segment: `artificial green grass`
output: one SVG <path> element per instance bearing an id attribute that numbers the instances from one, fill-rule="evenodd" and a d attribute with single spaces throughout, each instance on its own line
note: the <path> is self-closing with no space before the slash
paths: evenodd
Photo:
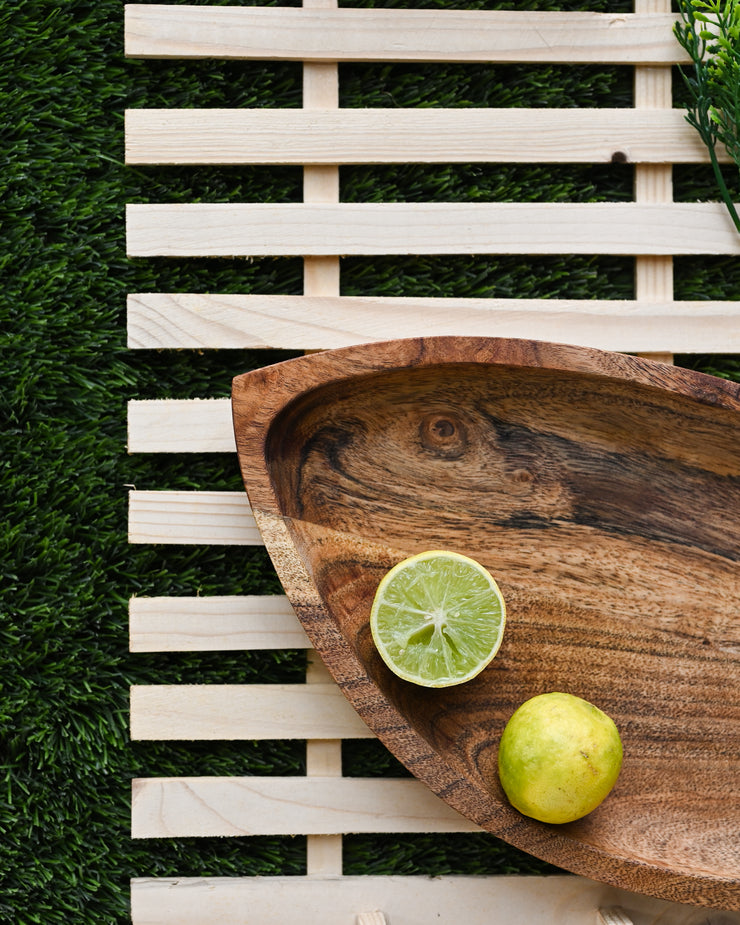
<path id="1" fill-rule="evenodd" d="M 304 677 L 304 652 L 130 655 L 127 650 L 127 602 L 130 595 L 266 593 L 280 588 L 263 549 L 129 546 L 126 539 L 127 488 L 239 488 L 235 459 L 228 456 L 126 456 L 125 405 L 133 397 L 227 396 L 233 374 L 289 355 L 262 351 L 128 351 L 125 346 L 125 296 L 130 290 L 298 293 L 303 285 L 299 260 L 126 260 L 123 209 L 126 201 L 293 200 L 301 198 L 300 173 L 293 169 L 127 168 L 122 163 L 123 110 L 135 106 L 299 106 L 300 68 L 261 62 L 126 62 L 122 56 L 122 4 L 116 0 L 16 0 L 0 5 L 0 97 L 3 115 L 2 307 L 0 313 L 4 513 L 0 533 L 3 586 L 0 626 L 0 878 L 0 921 L 16 925 L 127 922 L 129 876 L 295 874 L 305 870 L 304 840 L 279 838 L 130 840 L 128 780 L 136 776 L 180 774 L 301 774 L 305 754 L 301 743 L 131 743 L 127 736 L 128 687 L 130 683 L 296 681 Z M 342 65 L 342 105 L 630 105 L 630 84 L 620 68 L 522 68 Z M 562 257 L 531 260 L 453 257 L 344 259 L 341 282 L 346 294 L 470 296 L 483 295 L 630 297 L 633 262 L 616 258 Z M 341 175 L 343 199 L 628 199 L 632 173 L 624 167 L 407 166 L 396 168 L 344 168 Z M 346 872 L 425 873 L 540 872 L 547 867 L 487 836 L 348 837 Z M 678 298 L 738 298 L 740 282 L 737 260 L 677 260 Z M 405 773 L 377 743 L 344 743 L 345 772 L 357 775 L 396 775 Z M 715 198 L 710 179 L 699 169 L 681 169 L 680 189 L 687 198 Z M 678 361 L 740 380 L 738 357 L 683 357 Z M 629 3 L 530 3 L 531 7 L 628 11 Z M 432 1 L 415 6 L 493 8 L 496 3 Z"/>

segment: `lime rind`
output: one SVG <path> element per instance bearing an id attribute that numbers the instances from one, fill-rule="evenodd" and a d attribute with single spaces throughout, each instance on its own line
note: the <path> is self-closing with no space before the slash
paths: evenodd
<path id="1" fill-rule="evenodd" d="M 374 641 L 384 661 L 398 675 L 405 680 L 427 687 L 444 687 L 465 682 L 479 674 L 493 659 L 501 644 L 506 618 L 504 599 L 495 581 L 485 568 L 473 559 L 454 552 L 431 550 L 408 558 L 389 571 L 379 585 L 372 608 L 370 624 Z"/>

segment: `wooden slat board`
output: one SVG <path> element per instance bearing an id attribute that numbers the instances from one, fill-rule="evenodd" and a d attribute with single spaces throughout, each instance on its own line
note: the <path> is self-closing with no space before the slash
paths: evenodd
<path id="1" fill-rule="evenodd" d="M 133 257 L 385 255 L 511 254 L 528 255 L 581 254 L 658 255 L 740 255 L 740 241 L 725 207 L 719 203 L 477 203 L 366 203 L 314 204 L 284 203 L 132 204 L 127 207 L 128 254 Z"/>
<path id="2" fill-rule="evenodd" d="M 694 163 L 708 161 L 708 152 L 679 110 L 663 110 L 653 114 L 633 109 L 426 109 L 260 110 L 161 110 L 133 109 L 126 113 L 126 158 L 130 164 L 308 164 L 517 162 L 522 163 Z"/>
<path id="3" fill-rule="evenodd" d="M 285 595 L 249 595 L 245 596 L 151 597 L 132 597 L 129 604 L 130 651 L 135 652 L 181 652 L 278 649 L 305 649 L 311 646 Z"/>
<path id="4" fill-rule="evenodd" d="M 649 15 L 499 11 L 431 10 L 289 9 L 181 6 L 175 11 L 165 5 L 129 5 L 126 9 L 126 54 L 139 57 L 205 57 L 313 61 L 387 61 L 611 63 L 620 64 L 654 63 L 671 64 L 686 58 L 671 33 L 673 18 L 666 14 Z"/>
<path id="5" fill-rule="evenodd" d="M 132 800 L 132 833 L 135 838 L 288 835 L 333 835 L 348 832 L 478 832 L 479 828 L 456 812 L 416 779 L 368 779 L 306 776 L 281 778 L 273 777 L 220 778 L 216 777 L 151 779 L 134 781 Z"/>
<path id="6" fill-rule="evenodd" d="M 206 293 L 136 293 L 128 296 L 128 346 L 133 349 L 188 348 L 278 348 L 290 350 L 319 350 L 387 339 L 390 331 L 396 337 L 415 337 L 423 334 L 512 337 L 558 341 L 567 336 L 568 342 L 608 350 L 634 352 L 708 353 L 740 350 L 740 302 L 674 301 L 592 300 L 528 299 L 374 298 L 210 294 Z M 155 451 L 153 438 L 138 437 L 139 421 L 161 413 L 137 402 L 129 437 L 142 443 L 128 447 L 132 452 Z M 203 402 L 199 412 L 204 427 L 213 417 L 211 404 Z M 218 447 L 233 449 L 233 438 L 222 431 Z M 160 446 L 165 446 L 169 436 L 164 432 L 159 435 Z M 179 417 L 174 411 L 170 423 L 177 429 Z"/>
<path id="7" fill-rule="evenodd" d="M 334 683 L 299 685 L 138 685 L 131 688 L 131 738 L 142 740 L 178 740 L 348 739 L 373 737 Z"/>
<path id="8" fill-rule="evenodd" d="M 737 256 L 740 243 L 721 205 L 673 202 L 672 164 L 706 163 L 706 152 L 671 100 L 671 67 L 685 59 L 672 34 L 671 0 L 636 0 L 633 14 L 463 10 L 339 9 L 333 0 L 304 0 L 303 8 L 136 4 L 126 7 L 126 53 L 134 57 L 254 59 L 303 63 L 304 105 L 296 109 L 133 109 L 126 114 L 126 156 L 128 164 L 293 165 L 304 167 L 303 203 L 128 204 L 126 249 L 132 257 L 303 257 L 303 295 L 133 292 L 128 298 L 128 344 L 133 349 L 325 349 L 402 336 L 461 334 L 532 338 L 650 354 L 740 352 L 740 301 L 674 301 L 673 257 L 699 254 Z M 310 657 L 305 685 L 140 685 L 131 690 L 131 733 L 136 740 L 306 739 L 306 776 L 148 779 L 133 781 L 132 830 L 135 837 L 286 835 L 306 836 L 306 877 L 135 879 L 132 884 L 133 925 L 227 925 L 300 921 L 303 925 L 390 921 L 394 924 L 499 922 L 538 924 L 670 921 L 676 925 L 713 921 L 706 912 L 629 894 L 575 877 L 385 878 L 341 876 L 343 832 L 476 832 L 474 827 L 413 780 L 354 779 L 342 776 L 341 741 L 369 735 L 320 665 L 285 596 L 135 597 L 130 601 L 130 646 L 133 653 L 306 649 Z M 633 109 L 339 109 L 339 61 L 625 65 L 635 68 Z M 619 301 L 349 297 L 341 294 L 341 255 L 615 254 L 635 258 L 635 297 Z M 338 165 L 425 163 L 606 164 L 635 164 L 635 195 L 632 203 L 341 203 Z M 263 542 L 241 491 L 162 491 L 153 483 L 130 491 L 129 539 L 132 543 L 257 546 Z M 228 399 L 134 400 L 129 405 L 128 450 L 133 453 L 234 453 L 234 443 Z M 724 913 L 721 925 L 740 925 L 740 916 Z"/>
<path id="9" fill-rule="evenodd" d="M 243 545 L 262 545 L 262 539 L 256 525 L 245 494 L 241 492 L 144 491 L 132 489 L 129 496 L 129 541 L 133 543 L 161 543 Z"/>
<path id="10" fill-rule="evenodd" d="M 128 411 L 128 452 L 156 452 L 160 453 L 177 452 L 235 452 L 234 438 L 229 399 L 192 400 L 173 400 L 166 401 L 131 401 Z"/>
<path id="11" fill-rule="evenodd" d="M 251 921 L 264 925 L 284 925 L 300 921 L 301 925 L 354 925 L 357 916 L 382 910 L 391 925 L 428 925 L 435 922 L 469 925 L 529 925 L 546 922 L 550 925 L 597 925 L 596 909 L 619 910 L 637 925 L 730 925 L 730 918 L 709 919 L 697 910 L 643 898 L 577 877 L 516 877 L 502 876 L 488 877 L 298 877 L 135 879 L 132 885 L 133 914 L 136 925 L 243 925 Z"/>

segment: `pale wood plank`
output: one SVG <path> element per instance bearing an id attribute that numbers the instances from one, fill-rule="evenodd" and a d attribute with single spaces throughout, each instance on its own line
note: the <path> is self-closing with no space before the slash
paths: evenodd
<path id="1" fill-rule="evenodd" d="M 337 63 L 331 62 L 308 62 L 303 65 L 303 112 L 310 118 L 315 111 L 336 110 L 339 104 L 339 80 Z M 340 291 L 340 263 L 338 257 L 331 255 L 307 255 L 304 259 L 304 294 L 311 296 L 337 296 Z M 331 160 L 328 164 L 305 166 L 303 173 L 303 200 L 307 203 L 339 203 L 339 170 Z M 309 15 L 316 13 L 336 13 L 337 0 L 304 0 L 302 14 Z M 322 869 L 322 873 L 329 873 L 328 869 Z"/>
<path id="2" fill-rule="evenodd" d="M 306 742 L 306 777 L 330 778 L 341 779 L 343 771 L 342 754 L 342 738 L 349 737 L 335 724 L 335 733 L 326 732 L 323 737 L 310 737 Z M 310 876 L 342 876 L 344 847 L 342 833 L 330 834 L 307 834 L 306 841 L 306 873 Z M 306 677 L 306 686 L 313 696 L 314 689 L 339 691 L 320 657 L 312 650 L 309 655 Z M 369 731 L 355 714 L 353 719 L 354 737 L 371 737 Z M 347 709 L 343 705 L 342 712 Z"/>
<path id="3" fill-rule="evenodd" d="M 324 682 L 299 685 L 231 685 L 227 684 L 197 685 L 134 685 L 130 691 L 130 730 L 132 740 L 232 740 L 373 738 L 372 734 L 333 682 Z M 341 755 L 337 774 L 341 774 Z"/>
<path id="4" fill-rule="evenodd" d="M 633 921 L 622 909 L 618 908 L 604 908 L 598 910 L 597 921 L 597 925 L 634 925 Z"/>
<path id="5" fill-rule="evenodd" d="M 136 109 L 126 112 L 126 159 L 129 164 L 332 164 L 409 162 L 424 163 L 516 162 L 520 163 L 555 162 L 588 163 L 618 161 L 636 163 L 699 163 L 708 161 L 708 152 L 680 110 L 594 109 L 335 109 L 310 110 L 237 109 Z"/>
<path id="6" fill-rule="evenodd" d="M 132 349 L 185 348 L 275 348 L 294 350 L 329 349 L 397 337 L 444 335 L 492 336 L 532 338 L 627 352 L 740 352 L 740 301 L 639 302 L 635 300 L 580 300 L 320 297 L 191 293 L 136 293 L 128 296 L 128 342 Z M 130 440 L 136 441 L 137 451 L 143 450 L 139 422 L 139 408 L 130 424 Z M 222 417 L 220 448 L 227 445 L 226 422 Z"/>
<path id="7" fill-rule="evenodd" d="M 133 652 L 211 651 L 310 648 L 310 643 L 287 598 L 283 595 L 254 595 L 249 596 L 165 597 L 132 597 L 129 602 L 129 649 Z"/>
<path id="8" fill-rule="evenodd" d="M 311 61 L 397 61 L 611 63 L 677 63 L 687 57 L 672 35 L 673 16 L 515 11 L 317 9 L 171 6 L 156 4 L 126 6 L 125 29 L 125 54 L 136 57 L 205 57 Z"/>
<path id="9" fill-rule="evenodd" d="M 384 913 L 377 911 L 366 913 L 361 913 L 356 916 L 356 925 L 387 925 L 388 921 Z"/>
<path id="10" fill-rule="evenodd" d="M 194 452 L 236 452 L 229 399 L 192 399 L 167 401 L 149 400 L 132 400 L 128 406 L 128 453 L 144 452 L 147 444 L 151 447 L 148 452 L 167 453 L 180 451 L 179 435 L 183 427 L 192 428 L 189 438 Z"/>
<path id="11" fill-rule="evenodd" d="M 127 236 L 129 256 L 228 256 L 426 254 L 600 254 L 649 255 L 740 254 L 740 239 L 722 203 L 639 204 L 635 203 L 509 203 L 409 203 L 313 204 L 292 203 L 270 204 L 130 204 L 127 208 Z"/>
<path id="12" fill-rule="evenodd" d="M 451 808 L 416 779 L 375 779 L 330 777 L 155 778 L 133 780 L 132 785 L 132 834 L 134 838 L 165 837 L 271 835 L 334 835 L 346 832 L 473 832 L 481 830 Z"/>
<path id="13" fill-rule="evenodd" d="M 129 543 L 205 544 L 226 545 L 262 545 L 263 542 L 244 492 L 146 491 L 133 489 L 129 495 Z"/>
<path id="14" fill-rule="evenodd" d="M 365 910 L 382 910 L 392 925 L 497 925 L 596 925 L 598 908 L 619 908 L 641 925 L 697 925 L 711 921 L 731 925 L 740 925 L 740 914 L 724 912 L 717 914 L 624 891 L 576 876 L 416 876 L 290 877 L 200 878 L 136 878 L 131 882 L 132 925 L 244 925 L 246 909 L 259 925 L 281 925 L 298 920 L 304 925 L 352 925 L 355 915 Z"/>

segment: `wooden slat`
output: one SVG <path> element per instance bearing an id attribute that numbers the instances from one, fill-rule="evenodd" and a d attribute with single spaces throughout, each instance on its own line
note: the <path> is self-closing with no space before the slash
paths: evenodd
<path id="1" fill-rule="evenodd" d="M 740 301 L 639 302 L 632 300 L 494 299 L 321 297 L 191 293 L 136 293 L 128 296 L 128 344 L 132 349 L 189 348 L 275 348 L 294 350 L 329 349 L 397 337 L 452 335 L 517 337 L 555 341 L 625 352 L 669 351 L 678 353 L 740 352 Z M 133 452 L 143 450 L 140 426 L 159 412 L 142 402 L 132 406 L 134 417 L 130 419 L 129 447 Z M 223 450 L 230 439 L 223 416 L 218 444 Z M 205 404 L 201 411 L 210 411 L 210 403 Z M 217 438 L 203 434 L 203 441 Z"/>
<path id="2" fill-rule="evenodd" d="M 145 543 L 239 545 L 262 545 L 262 540 L 244 492 L 146 491 L 133 489 L 129 495 L 129 543 Z"/>
<path id="3" fill-rule="evenodd" d="M 636 109 L 654 117 L 671 108 L 673 95 L 671 66 L 641 66 L 634 69 L 634 105 Z M 660 302 L 673 297 L 674 286 L 673 259 L 671 255 L 639 256 L 635 262 L 635 296 L 639 302 Z M 642 164 L 636 166 L 634 176 L 634 199 L 639 204 L 653 204 L 672 203 L 673 197 L 672 164 Z M 672 8 L 672 0 L 635 0 L 635 12 L 647 14 L 670 13 Z M 663 358 L 670 363 L 673 358 L 669 355 Z"/>
<path id="4" fill-rule="evenodd" d="M 334 683 L 313 683 L 297 685 L 165 685 L 134 685 L 130 691 L 130 726 L 132 740 L 228 740 L 372 738 L 372 734 Z"/>
<path id="5" fill-rule="evenodd" d="M 134 204 L 127 206 L 127 239 L 129 256 L 227 256 L 433 254 L 600 254 L 649 255 L 740 254 L 740 239 L 722 203 L 679 203 L 641 205 L 636 203 L 451 203 L 447 203 L 271 204 Z"/>
<path id="6" fill-rule="evenodd" d="M 129 649 L 133 652 L 213 651 L 310 648 L 310 643 L 285 595 L 253 595 L 249 596 L 161 597 L 134 597 L 129 602 Z"/>
<path id="7" fill-rule="evenodd" d="M 673 16 L 620 14 L 502 11 L 320 9 L 178 6 L 143 4 L 126 6 L 125 54 L 136 57 L 205 57 L 313 61 L 395 61 L 609 63 L 675 63 L 687 57 L 672 35 Z"/>
<path id="8" fill-rule="evenodd" d="M 148 444 L 151 448 L 148 452 L 166 453 L 179 452 L 182 444 L 182 428 L 192 428 L 189 440 L 195 452 L 236 452 L 229 400 L 211 399 L 207 400 L 193 399 L 166 402 L 153 400 L 132 400 L 128 407 L 128 449 L 130 453 L 148 451 L 143 448 Z"/>
<path id="9" fill-rule="evenodd" d="M 624 911 L 618 908 L 614 909 L 611 908 L 607 909 L 599 909 L 597 917 L 597 925 L 634 925 L 632 918 L 627 915 Z"/>
<path id="10" fill-rule="evenodd" d="M 126 161 L 131 164 L 334 164 L 368 163 L 573 162 L 695 163 L 708 161 L 708 151 L 678 108 L 649 113 L 634 109 L 398 109 L 290 110 L 250 109 L 136 109 L 126 112 Z"/>
<path id="11" fill-rule="evenodd" d="M 626 910 L 639 925 L 696 925 L 700 922 L 728 925 L 740 925 L 740 914 L 724 912 L 717 914 L 634 894 L 575 876 L 495 876 L 491 877 L 347 876 L 340 878 L 301 877 L 139 878 L 132 880 L 132 925 L 245 925 L 245 910 L 249 910 L 249 920 L 264 925 L 282 925 L 300 921 L 301 925 L 351 925 L 361 912 L 381 910 L 391 925 L 512 925 L 596 925 L 598 908 Z"/>
<path id="12" fill-rule="evenodd" d="M 330 835 L 346 833 L 397 832 L 473 832 L 481 830 L 455 811 L 416 779 L 368 779 L 325 777 L 257 777 L 225 778 L 211 777 L 189 778 L 140 779 L 132 781 L 132 834 L 134 838 L 165 837 L 271 835 Z"/>

